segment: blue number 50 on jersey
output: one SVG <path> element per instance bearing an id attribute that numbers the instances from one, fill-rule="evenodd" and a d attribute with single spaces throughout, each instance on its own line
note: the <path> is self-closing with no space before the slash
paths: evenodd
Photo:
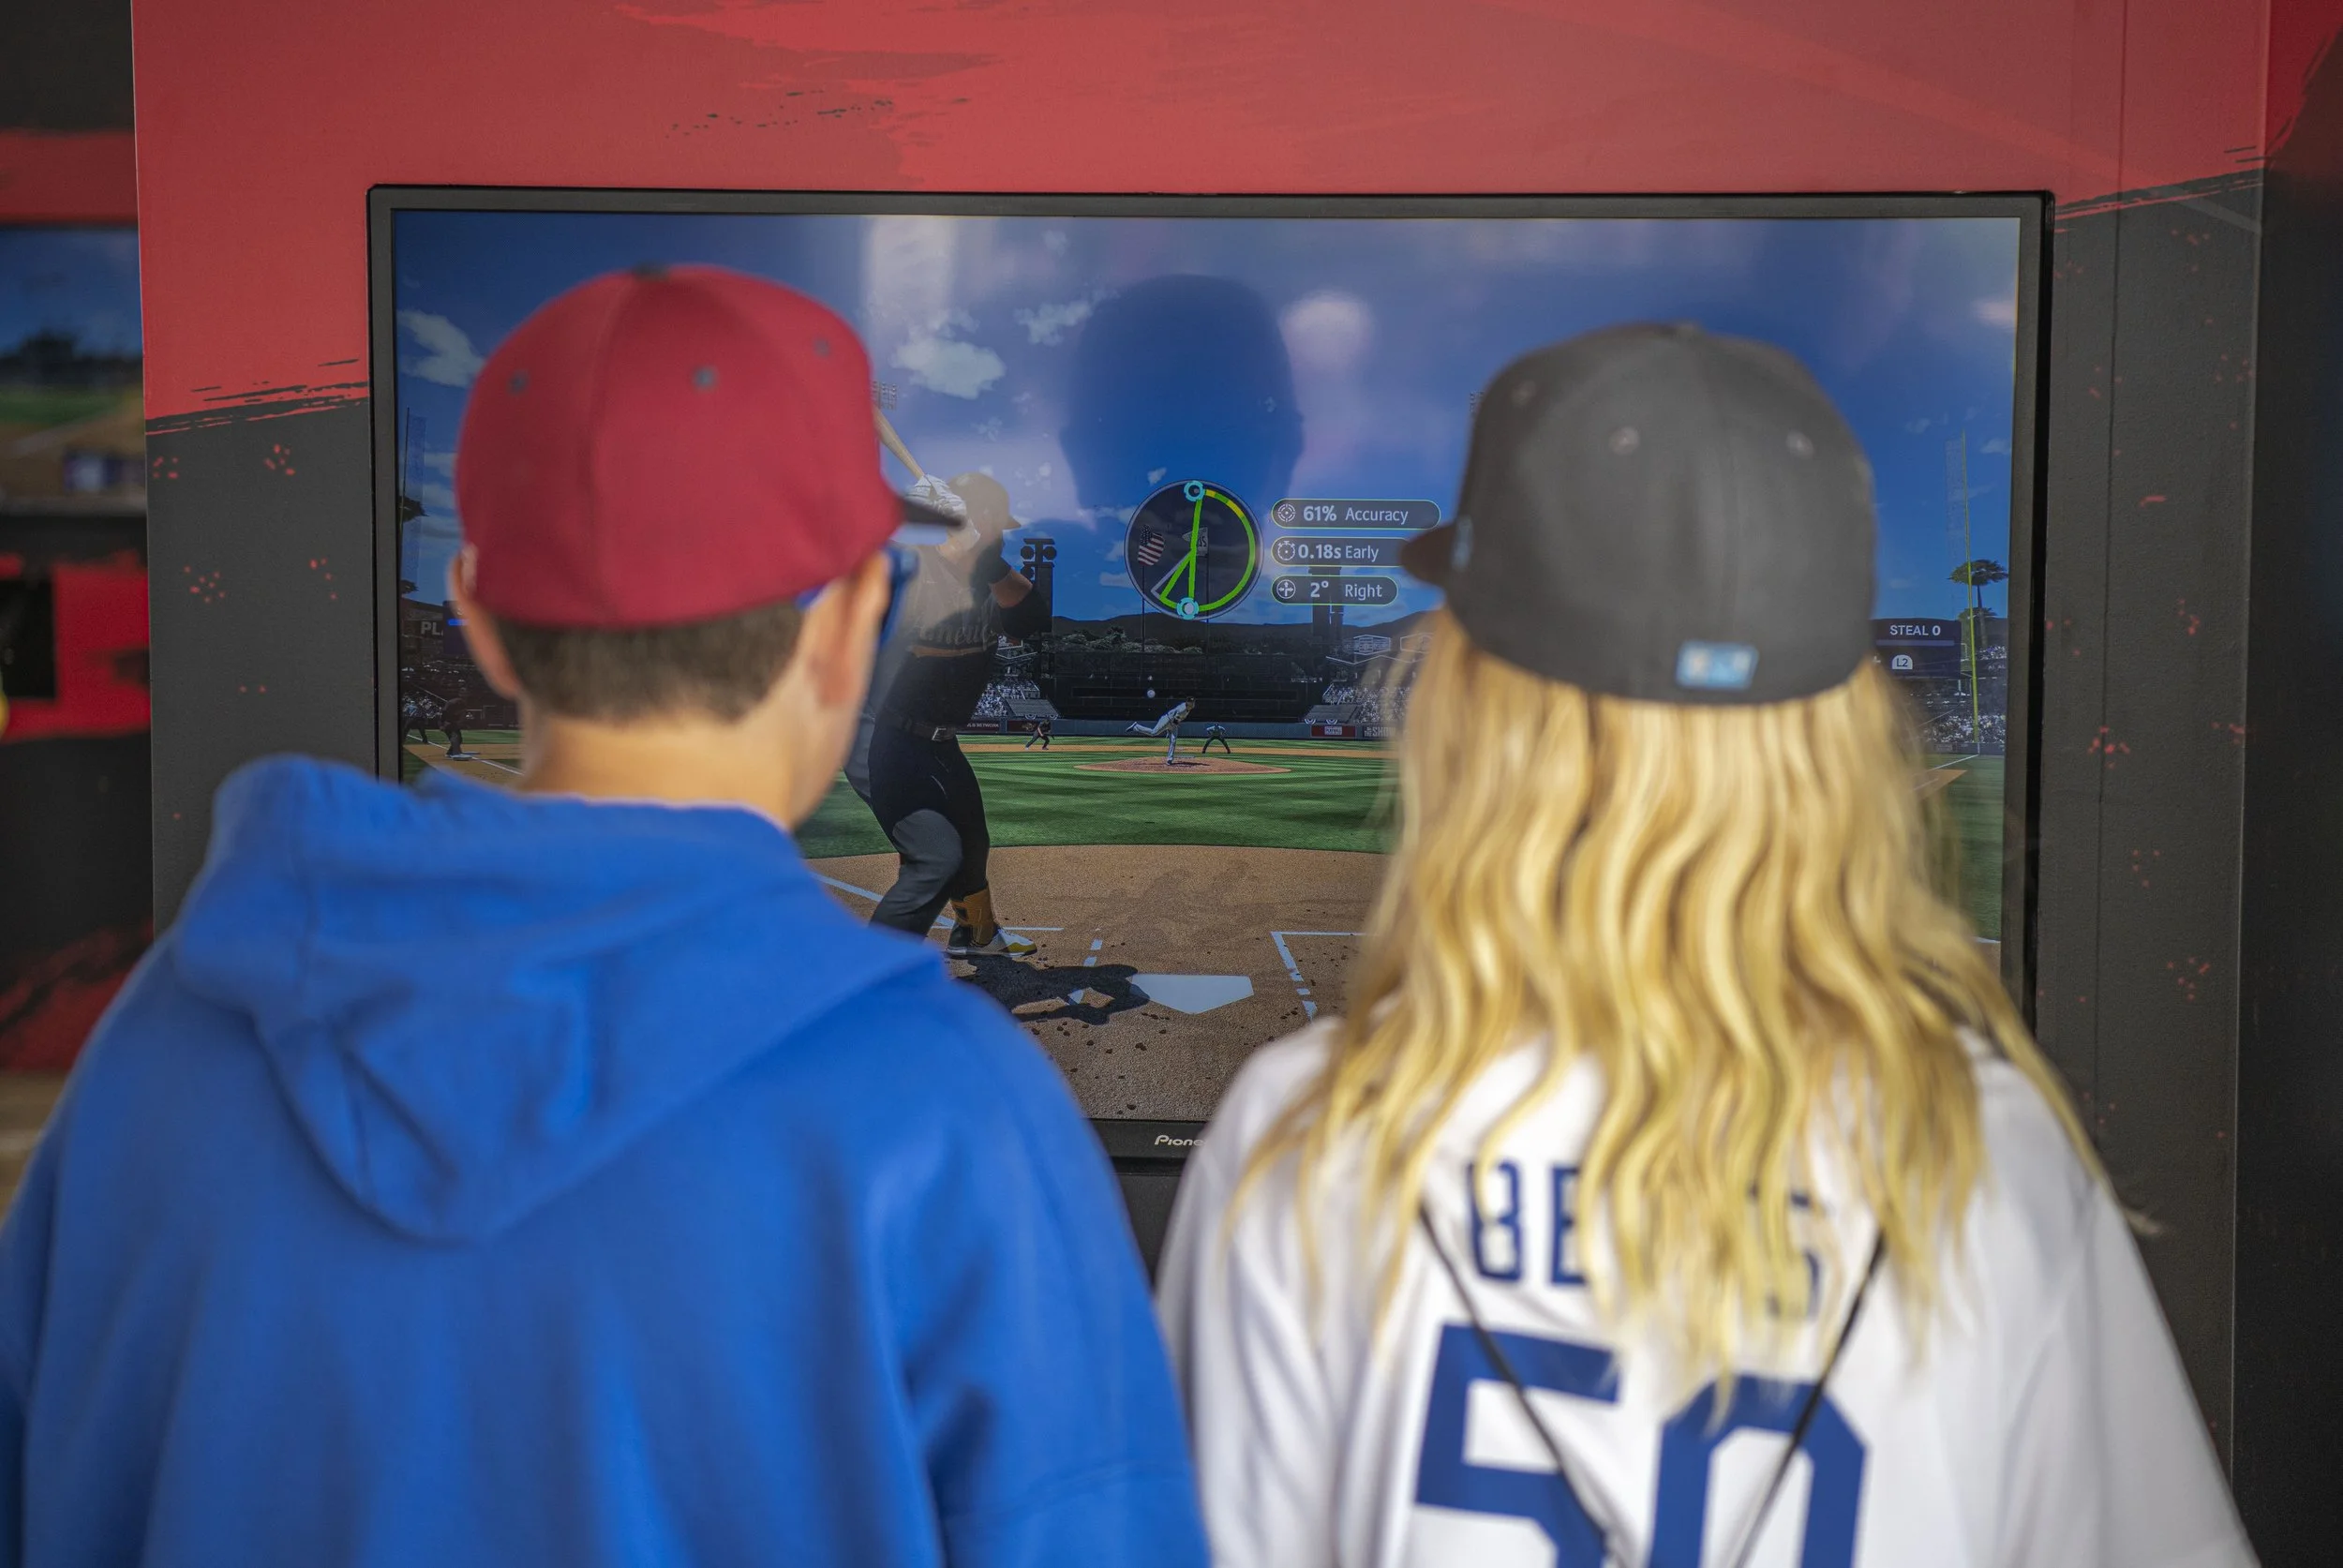
<path id="1" fill-rule="evenodd" d="M 1416 1490 L 1417 1503 L 1533 1521 L 1554 1543 L 1558 1568 L 1603 1568 L 1601 1534 L 1548 1471 L 1475 1465 L 1467 1458 L 1469 1396 L 1474 1382 L 1503 1382 L 1470 1326 L 1453 1325 L 1443 1329 L 1427 1407 Z M 1660 1430 L 1649 1568 L 1698 1568 L 1707 1529 L 1712 1457 L 1725 1440 L 1739 1430 L 1788 1433 L 1812 1388 L 1806 1383 L 1743 1377 L 1722 1421 L 1714 1419 L 1715 1385 L 1700 1389 Z M 1803 1448 L 1813 1464 L 1799 1568 L 1853 1568 L 1866 1449 L 1827 1395 L 1819 1403 Z M 1501 1331 L 1492 1336 L 1526 1386 L 1601 1404 L 1616 1403 L 1614 1358 L 1606 1349 Z"/>

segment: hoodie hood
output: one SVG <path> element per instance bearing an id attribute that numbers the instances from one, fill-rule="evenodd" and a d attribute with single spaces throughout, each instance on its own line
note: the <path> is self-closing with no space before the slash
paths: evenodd
<path id="1" fill-rule="evenodd" d="M 190 992 L 248 1018 L 292 1113 L 340 1186 L 388 1226 L 421 1239 L 459 1243 L 496 1233 L 577 1183 L 659 1125 L 855 994 L 934 961 L 925 945 L 856 922 L 814 879 L 785 831 L 752 811 L 514 795 L 433 771 L 414 789 L 305 758 L 273 758 L 241 769 L 219 791 L 211 855 L 171 938 L 172 958 Z"/>

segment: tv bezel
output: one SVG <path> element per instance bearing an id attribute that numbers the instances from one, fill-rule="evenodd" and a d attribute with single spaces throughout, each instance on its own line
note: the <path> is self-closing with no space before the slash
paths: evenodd
<path id="1" fill-rule="evenodd" d="M 2034 1010 L 2040 759 L 2038 718 L 2042 675 L 2038 636 L 2046 422 L 2041 406 L 2050 301 L 2043 256 L 2052 202 L 2045 192 L 1630 195 L 1216 195 L 656 189 L 605 187 L 377 186 L 367 199 L 377 774 L 395 780 L 399 773 L 397 668 L 396 377 L 394 248 L 395 216 L 406 211 L 466 211 L 754 216 L 863 216 L 1308 219 L 1544 218 L 1720 219 L 2002 218 L 2019 222 L 2011 459 L 2007 734 L 2022 739 L 2022 753 L 2005 771 L 2000 964 L 2004 980 L 2030 1023 Z M 1205 1122 L 1101 1117 L 1093 1123 L 1119 1166 L 1182 1161 Z"/>

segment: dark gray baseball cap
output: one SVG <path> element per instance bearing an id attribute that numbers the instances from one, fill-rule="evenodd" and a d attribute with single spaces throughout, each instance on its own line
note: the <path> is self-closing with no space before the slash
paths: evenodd
<path id="1" fill-rule="evenodd" d="M 1843 682 L 1872 652 L 1875 523 L 1870 466 L 1846 423 L 1806 369 L 1789 353 L 1754 340 L 1713 335 L 1690 324 L 1640 324 L 1603 330 L 1525 354 L 1496 375 L 1481 398 L 1455 520 L 1411 539 L 1401 559 L 1411 575 L 1443 589 L 1451 613 L 1481 648 L 1526 670 L 1608 695 L 1680 704 L 1754 704 L 1808 696 Z"/>

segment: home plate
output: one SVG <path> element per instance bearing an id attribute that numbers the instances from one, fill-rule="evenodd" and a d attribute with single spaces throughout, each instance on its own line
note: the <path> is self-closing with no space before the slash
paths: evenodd
<path id="1" fill-rule="evenodd" d="M 1241 975 L 1179 975 L 1136 974 L 1129 978 L 1132 987 L 1152 1001 L 1184 1014 L 1201 1014 L 1254 995 L 1251 978 Z"/>

